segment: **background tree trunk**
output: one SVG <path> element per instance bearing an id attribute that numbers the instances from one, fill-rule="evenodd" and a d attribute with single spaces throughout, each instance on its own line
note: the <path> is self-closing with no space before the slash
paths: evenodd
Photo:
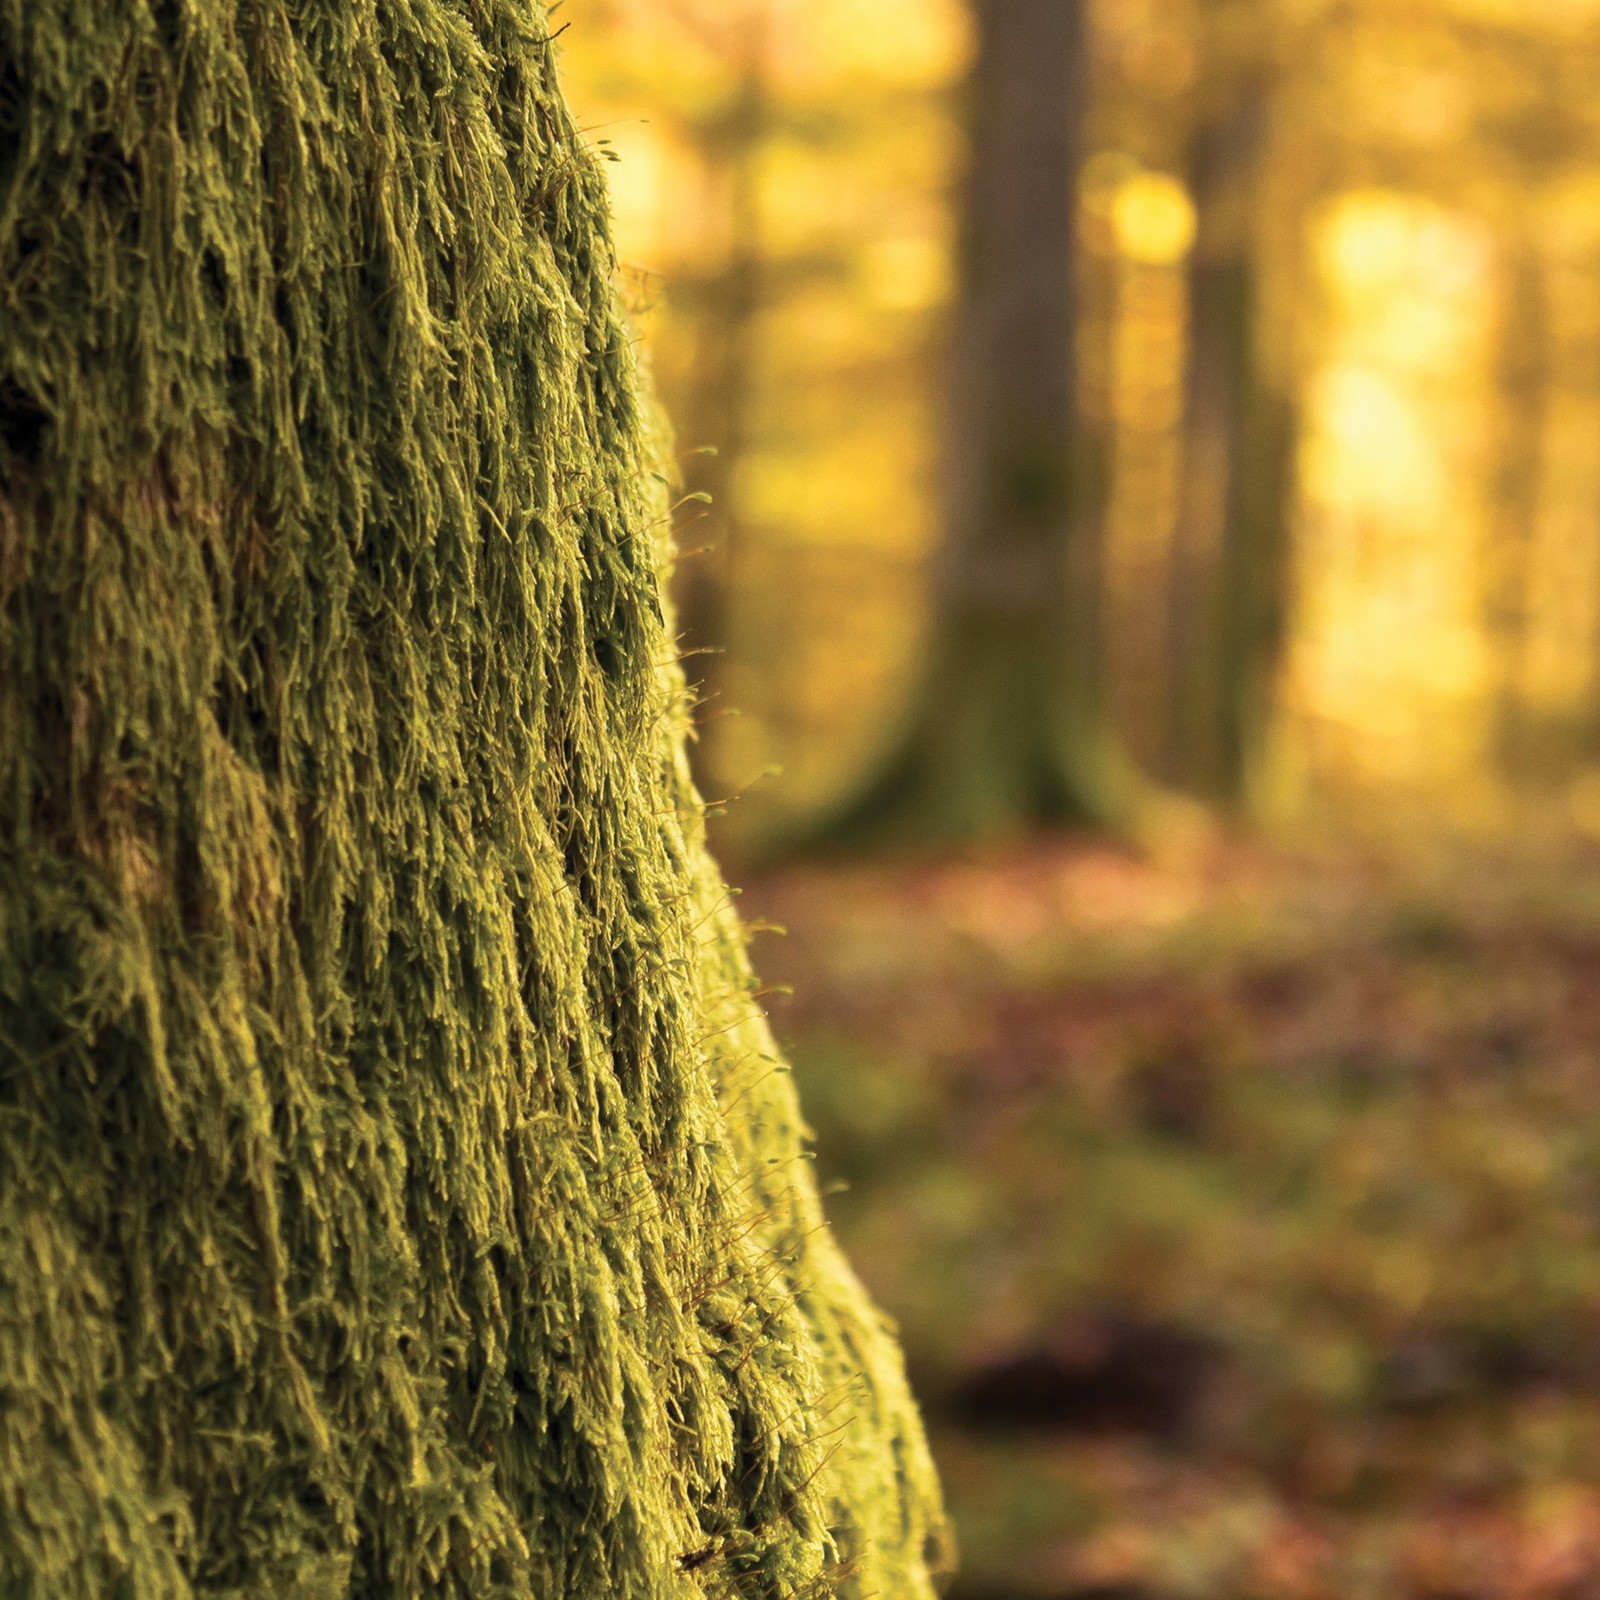
<path id="1" fill-rule="evenodd" d="M 1169 781 L 1227 809 L 1246 808 L 1270 715 L 1272 687 L 1284 622 L 1289 516 L 1296 435 L 1293 406 L 1266 378 L 1260 350 L 1259 267 L 1254 222 L 1258 176 L 1267 131 L 1268 103 L 1263 82 L 1234 87 L 1221 114 L 1201 115 L 1194 139 L 1189 186 L 1197 209 L 1197 235 L 1189 272 L 1190 332 L 1187 362 L 1183 475 L 1168 594 L 1167 728 L 1164 774 Z"/>
<path id="2" fill-rule="evenodd" d="M 709 496 L 708 543 L 699 558 L 680 567 L 675 591 L 685 650 L 693 661 L 688 673 L 702 702 L 722 699 L 727 675 L 722 666 L 734 642 L 743 535 L 737 489 L 737 469 L 749 446 L 754 407 L 763 275 L 761 201 L 762 154 L 770 114 L 768 78 L 768 0 L 748 0 L 734 39 L 737 87 L 729 103 L 694 131 L 708 180 L 724 217 L 725 254 L 712 273 L 672 287 L 694 301 L 696 338 L 692 373 L 676 423 L 682 439 L 695 451 L 683 467 L 686 489 Z"/>
<path id="3" fill-rule="evenodd" d="M 943 1537 L 929 1463 L 894 1348 L 823 1226 L 791 1087 L 771 1044 L 683 762 L 684 700 L 660 593 L 663 528 L 628 340 L 614 313 L 603 187 L 557 91 L 545 14 L 510 0 L 325 7 L 312 27 L 285 3 L 101 7 L 78 0 L 0 2 L 0 1246 L 0 1591 L 33 1600 L 427 1596 L 644 1600 L 697 1594 L 926 1596 Z"/>
<path id="4" fill-rule="evenodd" d="M 1076 188 L 1086 96 L 1087 12 L 1082 0 L 976 0 L 977 53 L 972 83 L 972 141 L 964 204 L 962 277 L 950 362 L 945 535 L 936 570 L 930 659 L 907 734 L 879 780 L 845 817 L 839 832 L 930 839 L 978 838 L 1045 822 L 1107 824 L 1119 810 L 1118 770 L 1104 729 L 1098 684 L 1101 572 L 1098 475 L 1075 430 Z"/>
<path id="5" fill-rule="evenodd" d="M 1526 665 L 1532 619 L 1531 586 L 1543 492 L 1546 484 L 1545 451 L 1551 382 L 1549 313 L 1544 265 L 1529 220 L 1520 218 L 1517 234 L 1509 244 L 1496 366 L 1501 413 L 1485 562 L 1487 578 L 1487 638 L 1491 658 L 1493 752 L 1501 775 L 1513 783 L 1528 782 L 1540 754 L 1526 696 Z"/>

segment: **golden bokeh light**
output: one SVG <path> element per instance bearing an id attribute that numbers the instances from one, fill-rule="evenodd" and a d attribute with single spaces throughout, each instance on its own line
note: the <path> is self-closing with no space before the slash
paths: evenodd
<path id="1" fill-rule="evenodd" d="M 1174 266 L 1188 254 L 1196 237 L 1196 213 L 1188 192 L 1176 178 L 1162 172 L 1139 172 L 1129 177 L 1116 191 L 1111 214 L 1116 241 L 1122 253 L 1130 260 L 1152 266 Z"/>

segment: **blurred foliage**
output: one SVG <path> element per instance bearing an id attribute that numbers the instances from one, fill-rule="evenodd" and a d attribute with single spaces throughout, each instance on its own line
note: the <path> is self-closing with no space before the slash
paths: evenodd
<path id="1" fill-rule="evenodd" d="M 1600 723 L 1600 160 L 1600 2 L 1562 0 L 1102 0 L 1095 10 L 1091 152 L 1082 172 L 1081 414 L 1105 434 L 1113 470 L 1105 508 L 1108 689 L 1129 750 L 1155 766 L 1169 685 L 1160 665 L 1182 479 L 1187 258 L 1196 234 L 1185 156 L 1196 121 L 1264 83 L 1268 138 L 1248 226 L 1261 276 L 1263 357 L 1302 420 L 1290 558 L 1291 607 L 1260 800 L 1270 814 L 1401 789 L 1444 791 L 1462 812 L 1489 813 L 1523 788 L 1572 793 L 1579 820 L 1593 819 Z M 729 821 L 731 848 L 848 790 L 892 738 L 924 650 L 928 564 L 937 542 L 944 312 L 951 302 L 969 22 L 958 0 L 887 0 L 870 11 L 835 0 L 566 0 L 566 75 L 595 140 L 609 146 L 625 276 L 678 428 L 687 487 L 710 489 L 715 504 L 685 506 L 683 596 L 708 695 L 701 777 L 718 796 L 781 764 L 782 781 L 758 785 Z"/>

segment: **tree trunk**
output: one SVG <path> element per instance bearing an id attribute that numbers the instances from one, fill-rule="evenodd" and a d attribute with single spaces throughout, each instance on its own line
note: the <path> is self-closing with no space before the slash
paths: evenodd
<path id="1" fill-rule="evenodd" d="M 628 341 L 613 312 L 603 187 L 556 90 L 546 15 L 516 0 L 298 7 L 279 1 L 2 0 L 0 32 L 0 1590 L 21 1600 L 476 1597 L 925 1596 L 942 1541 L 930 1466 L 894 1348 L 823 1226 L 792 1090 L 753 1000 L 741 933 L 708 857 L 683 757 L 683 698 L 660 594 L 663 524 Z"/>
<path id="2" fill-rule="evenodd" d="M 946 840 L 979 838 L 1042 823 L 1107 824 L 1120 808 L 1119 775 L 1104 729 L 1098 684 L 1101 574 L 1098 473 L 1075 429 L 1076 188 L 1085 100 L 1086 14 L 1085 0 L 975 0 L 978 46 L 972 86 L 973 133 L 964 207 L 964 261 L 951 355 L 944 542 L 937 567 L 930 660 L 905 738 L 884 772 L 838 826 L 840 834 Z"/>
<path id="3" fill-rule="evenodd" d="M 724 664 L 734 641 L 743 538 L 737 488 L 738 467 L 749 446 L 756 391 L 758 321 L 762 306 L 761 160 L 769 115 L 769 0 L 748 0 L 736 36 L 736 93 L 714 121 L 693 130 L 725 220 L 726 254 L 714 270 L 695 281 L 673 287 L 694 301 L 695 352 L 679 425 L 698 452 L 684 466 L 685 487 L 709 498 L 708 541 L 699 558 L 680 567 L 675 589 L 685 653 L 694 661 L 688 672 L 701 702 L 721 699 L 727 677 Z"/>
<path id="4" fill-rule="evenodd" d="M 1536 743 L 1526 698 L 1525 672 L 1532 619 L 1531 577 L 1545 477 L 1544 460 L 1550 384 L 1548 306 L 1543 263 L 1530 226 L 1523 219 L 1519 236 L 1511 240 L 1497 354 L 1497 392 L 1502 413 L 1484 569 L 1487 576 L 1486 619 L 1492 673 L 1492 754 L 1502 776 L 1514 784 L 1527 781 Z"/>
<path id="5" fill-rule="evenodd" d="M 1190 267 L 1190 319 L 1182 488 L 1168 593 L 1168 709 L 1165 772 L 1170 781 L 1228 809 L 1247 808 L 1270 715 L 1285 603 L 1287 532 L 1295 441 L 1294 407 L 1265 377 L 1259 346 L 1260 310 L 1253 219 L 1267 108 L 1263 85 L 1231 94 L 1225 114 L 1202 121 L 1195 138 L 1190 182 L 1198 214 L 1197 240 Z"/>

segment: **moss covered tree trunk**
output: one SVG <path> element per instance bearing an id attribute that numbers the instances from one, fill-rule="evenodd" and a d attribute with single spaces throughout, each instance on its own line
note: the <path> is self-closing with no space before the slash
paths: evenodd
<path id="1" fill-rule="evenodd" d="M 936 570 L 929 660 L 904 738 L 877 779 L 837 826 L 842 838 L 981 839 L 1047 822 L 1106 824 L 1121 809 L 1119 770 L 1106 735 L 1099 690 L 1101 547 L 1095 476 L 1076 427 L 1076 204 L 1086 92 L 1087 8 L 1083 0 L 975 0 L 977 51 L 971 87 L 972 141 L 963 209 L 962 285 L 953 325 L 945 464 L 945 532 Z"/>
<path id="2" fill-rule="evenodd" d="M 790 1083 L 769 1039 L 683 763 L 682 690 L 661 608 L 663 518 L 629 343 L 613 312 L 603 188 L 559 97 L 544 13 L 520 1 L 0 0 L 0 1592 L 12 1600 L 468 1597 L 924 1596 L 942 1538 L 929 1464 L 893 1344 L 823 1227 Z"/>

